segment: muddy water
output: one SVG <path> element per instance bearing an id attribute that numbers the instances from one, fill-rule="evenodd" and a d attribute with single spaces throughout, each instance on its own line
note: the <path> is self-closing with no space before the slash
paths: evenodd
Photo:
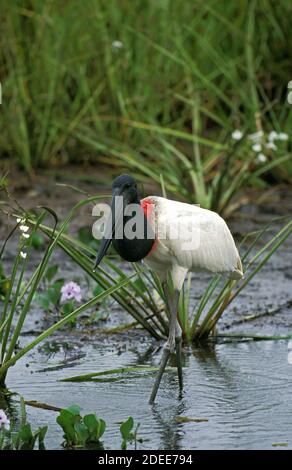
<path id="1" fill-rule="evenodd" d="M 135 421 L 140 423 L 141 449 L 272 449 L 274 443 L 287 443 L 286 448 L 292 448 L 292 365 L 288 361 L 287 341 L 272 341 L 212 344 L 184 352 L 184 371 L 185 389 L 182 399 L 178 395 L 178 386 L 175 368 L 166 372 L 156 404 L 151 407 L 148 403 L 153 377 L 150 373 L 116 375 L 114 381 L 108 379 L 98 382 L 66 383 L 58 381 L 66 377 L 120 367 L 157 364 L 160 354 L 155 349 L 157 343 L 149 344 L 140 337 L 129 340 L 127 348 L 116 339 L 116 344 L 96 340 L 95 344 L 88 344 L 77 351 L 71 351 L 67 357 L 62 349 L 53 356 L 39 350 L 11 369 L 7 383 L 8 387 L 21 394 L 28 400 L 36 400 L 60 407 L 66 407 L 74 403 L 82 405 L 82 413 L 95 412 L 106 420 L 107 428 L 103 441 L 105 448 L 118 449 L 120 445 L 119 422 L 132 415 Z M 57 412 L 27 407 L 28 418 L 34 427 L 48 423 L 47 448 L 60 448 L 62 433 L 55 423 Z M 176 422 L 179 416 L 207 420 L 200 422 Z M 16 418 L 18 413 L 17 398 L 13 397 L 10 404 Z"/>

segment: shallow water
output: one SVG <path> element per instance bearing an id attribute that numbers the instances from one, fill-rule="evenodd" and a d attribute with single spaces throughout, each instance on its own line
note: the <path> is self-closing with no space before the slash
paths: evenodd
<path id="1" fill-rule="evenodd" d="M 142 365 L 158 365 L 161 352 L 157 350 L 158 344 L 145 333 L 133 332 L 112 336 L 96 335 L 93 343 L 91 334 L 79 330 L 59 332 L 45 348 L 36 350 L 9 370 L 7 385 L 10 390 L 22 394 L 26 400 L 35 400 L 59 407 L 66 407 L 74 403 L 82 405 L 82 413 L 95 412 L 107 421 L 107 429 L 103 439 L 104 448 L 118 449 L 120 445 L 119 423 L 130 415 L 140 424 L 139 434 L 144 440 L 138 447 L 147 449 L 273 449 L 272 443 L 287 443 L 287 448 L 292 448 L 292 364 L 288 363 L 287 341 L 243 342 L 222 343 L 184 351 L 184 374 L 185 388 L 183 397 L 179 400 L 176 370 L 166 371 L 158 396 L 156 405 L 150 406 L 148 402 L 154 375 L 149 373 L 144 373 L 115 376 L 115 382 L 107 378 L 100 382 L 66 383 L 58 381 L 66 377 L 115 368 Z M 292 243 L 291 236 L 281 248 L 227 309 L 218 325 L 218 333 L 243 333 L 269 335 L 286 335 L 292 332 L 291 299 L 292 259 Z M 27 406 L 28 420 L 32 423 L 33 429 L 46 424 L 50 425 L 45 443 L 48 449 L 61 448 L 62 431 L 56 424 L 57 413 Z M 20 339 L 21 347 L 52 323 L 52 319 L 35 307 L 26 320 L 24 332 Z M 84 275 L 61 251 L 56 250 L 52 262 L 60 264 L 60 275 L 68 281 L 77 276 L 84 284 Z M 190 306 L 196 305 L 210 277 L 204 275 L 194 275 Z M 109 319 L 102 326 L 109 328 L 133 321 L 114 304 Z M 251 225 L 249 211 L 245 217 L 234 223 L 235 232 L 242 233 L 260 228 L 264 223 L 261 217 Z M 15 241 L 8 244 L 4 259 L 5 268 L 11 266 L 15 252 Z M 19 417 L 19 401 L 16 395 L 11 397 L 8 412 L 14 415 L 16 422 Z M 204 419 L 208 421 L 179 423 L 175 420 L 179 416 Z M 92 223 L 90 210 L 82 223 Z M 58 351 L 58 341 L 65 341 L 66 345 Z M 274 217 L 282 206 L 277 203 L 277 212 L 265 214 Z M 44 201 L 44 205 L 55 207 L 59 205 L 59 199 L 55 206 Z M 7 406 L 0 399 L 0 408 Z M 34 262 L 40 256 L 36 251 Z"/>
<path id="2" fill-rule="evenodd" d="M 148 401 L 154 375 L 149 373 L 130 374 L 117 376 L 115 381 L 72 383 L 58 382 L 61 378 L 120 367 L 142 365 L 157 365 L 161 351 L 156 352 L 157 343 L 150 344 L 139 337 L 125 344 L 122 340 L 119 346 L 104 341 L 84 346 L 81 350 L 83 354 L 71 352 L 64 368 L 64 350 L 49 356 L 42 351 L 35 351 L 29 359 L 27 368 L 28 359 L 21 361 L 9 371 L 7 383 L 8 388 L 23 395 L 26 400 L 35 400 L 60 407 L 66 407 L 74 403 L 82 405 L 82 413 L 95 412 L 108 423 L 103 439 L 104 448 L 118 449 L 120 445 L 119 422 L 131 415 L 140 425 L 139 433 L 143 440 L 140 449 L 273 449 L 272 443 L 288 443 L 288 448 L 292 448 L 292 365 L 288 361 L 287 341 L 271 341 L 216 344 L 184 351 L 184 373 L 185 389 L 182 399 L 178 395 L 178 386 L 175 368 L 166 372 L 155 405 L 149 406 Z M 57 413 L 27 406 L 28 419 L 34 427 L 49 424 L 46 445 L 50 449 L 60 448 L 62 432 L 55 422 Z M 180 423 L 175 421 L 178 416 L 193 418 L 203 418 L 209 421 Z M 17 417 L 18 412 L 17 397 L 12 397 L 10 410 Z M 57 369 L 41 371 L 55 366 Z"/>

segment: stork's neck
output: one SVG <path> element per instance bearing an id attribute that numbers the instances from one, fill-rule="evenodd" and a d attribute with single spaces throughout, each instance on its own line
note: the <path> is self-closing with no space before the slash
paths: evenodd
<path id="1" fill-rule="evenodd" d="M 137 197 L 136 201 L 130 203 L 135 205 L 135 212 L 130 215 L 125 215 L 128 204 L 123 201 L 124 207 L 122 222 L 122 228 L 123 238 L 120 239 L 113 236 L 113 246 L 120 256 L 125 260 L 132 262 L 140 261 L 150 253 L 155 243 L 155 235 L 147 216 L 147 212 L 145 209 L 145 205 Z"/>

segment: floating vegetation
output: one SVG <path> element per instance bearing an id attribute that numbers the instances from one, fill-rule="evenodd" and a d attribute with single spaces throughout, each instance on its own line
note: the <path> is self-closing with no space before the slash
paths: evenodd
<path id="1" fill-rule="evenodd" d="M 75 382 L 94 381 L 100 377 L 104 376 L 113 375 L 117 375 L 122 376 L 129 373 L 138 372 L 149 373 L 158 371 L 158 367 L 144 366 L 138 366 L 136 367 L 128 367 L 109 370 L 91 373 L 79 376 L 68 377 L 60 380 L 60 381 L 65 382 Z M 175 368 L 167 367 L 166 370 L 175 370 Z M 112 380 L 119 380 L 117 378 Z"/>
<path id="2" fill-rule="evenodd" d="M 209 420 L 205 418 L 193 418 L 185 416 L 179 416 L 175 418 L 175 422 L 179 423 L 183 423 L 196 422 L 194 423 L 208 422 Z"/>

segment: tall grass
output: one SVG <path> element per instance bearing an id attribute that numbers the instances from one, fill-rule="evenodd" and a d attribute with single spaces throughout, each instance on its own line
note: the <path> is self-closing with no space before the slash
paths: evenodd
<path id="1" fill-rule="evenodd" d="M 291 80 L 289 62 L 291 47 L 290 23 L 291 5 L 284 0 L 276 3 L 269 0 L 258 2 L 246 0 L 239 2 L 197 0 L 193 2 L 160 0 L 156 2 L 104 0 L 53 2 L 46 0 L 16 0 L 3 6 L 2 30 L 0 60 L 3 101 L 0 118 L 1 127 L 0 148 L 1 155 L 16 158 L 29 173 L 37 166 L 52 166 L 69 161 L 91 161 L 129 169 L 140 178 L 148 177 L 159 182 L 159 173 L 164 174 L 166 189 L 180 194 L 181 198 L 223 211 L 235 193 L 227 190 L 235 177 L 237 190 L 251 184 L 263 187 L 267 171 L 276 180 L 290 180 L 292 169 L 287 147 L 283 147 L 278 155 L 269 155 L 269 163 L 275 163 L 259 175 L 253 174 L 256 169 L 248 149 L 241 145 L 234 147 L 230 134 L 235 127 L 248 132 L 257 131 L 260 125 L 264 130 L 289 131 L 291 127 L 291 107 L 287 101 L 287 83 Z"/>

